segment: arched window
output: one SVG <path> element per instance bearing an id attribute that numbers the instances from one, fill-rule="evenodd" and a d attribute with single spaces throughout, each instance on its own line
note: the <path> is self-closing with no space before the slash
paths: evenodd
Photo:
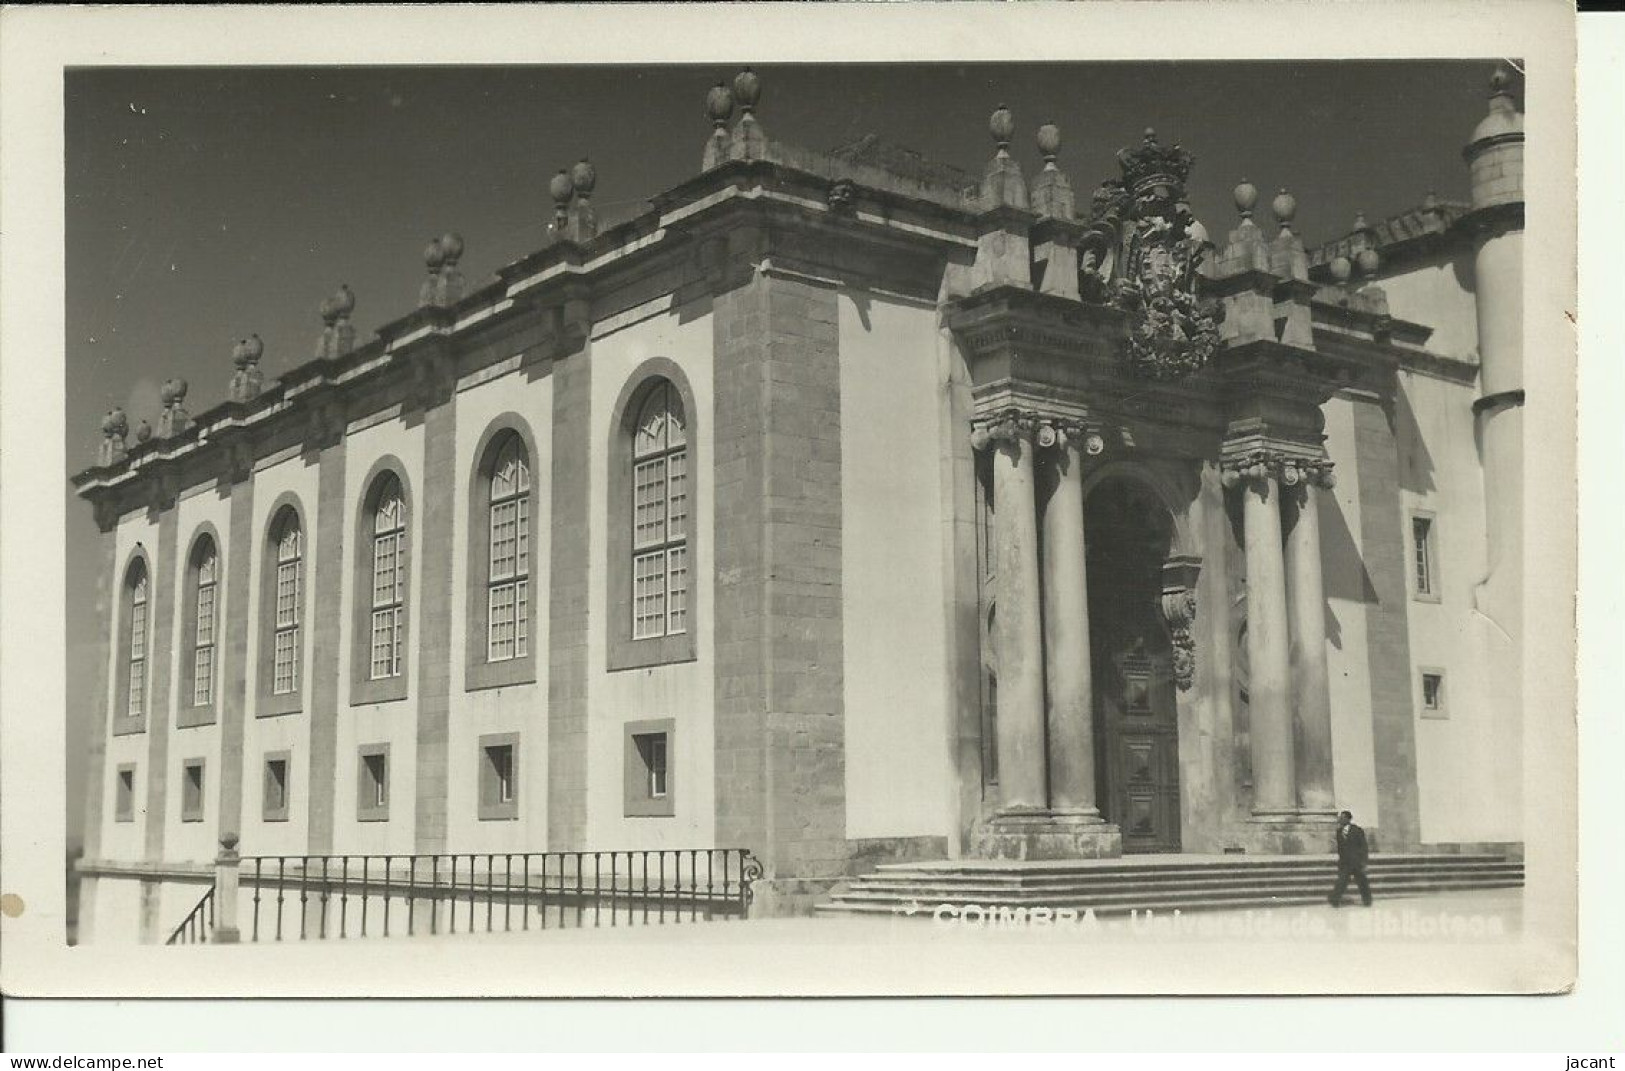
<path id="1" fill-rule="evenodd" d="M 300 680 L 301 618 L 303 588 L 303 540 L 297 513 L 290 508 L 284 510 L 273 531 L 274 561 L 274 605 L 272 627 L 272 695 L 288 695 L 298 691 Z"/>
<path id="2" fill-rule="evenodd" d="M 686 422 L 681 397 L 669 381 L 661 379 L 648 390 L 634 425 L 632 459 L 633 508 L 632 513 L 632 639 L 639 640 L 686 633 L 689 578 L 688 540 L 689 510 Z"/>
<path id="3" fill-rule="evenodd" d="M 127 628 L 129 640 L 127 652 L 127 688 L 125 712 L 129 717 L 139 717 L 145 714 L 147 655 L 148 576 L 144 565 L 138 561 L 131 569 L 127 582 L 130 613 Z"/>
<path id="4" fill-rule="evenodd" d="M 218 556 L 212 539 L 204 537 L 193 552 L 190 571 L 193 584 L 193 610 L 194 618 L 192 675 L 192 706 L 204 706 L 212 703 L 215 667 Z"/>
<path id="5" fill-rule="evenodd" d="M 407 510 L 399 479 L 391 473 L 381 477 L 374 494 L 371 581 L 370 679 L 377 680 L 398 677 L 402 672 L 402 648 L 406 590 L 405 549 Z"/>
<path id="6" fill-rule="evenodd" d="M 530 564 L 529 464 L 520 435 L 507 431 L 498 446 L 490 476 L 488 528 L 489 561 L 487 587 L 487 661 L 494 662 L 523 657 L 528 653 L 529 587 Z"/>

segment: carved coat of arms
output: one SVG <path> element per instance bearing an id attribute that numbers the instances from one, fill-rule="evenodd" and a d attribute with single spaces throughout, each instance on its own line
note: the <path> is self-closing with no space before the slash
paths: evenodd
<path id="1" fill-rule="evenodd" d="M 1198 296 L 1198 265 L 1211 246 L 1204 229 L 1195 220 L 1185 202 L 1184 182 L 1195 159 L 1178 145 L 1167 149 L 1158 144 L 1154 131 L 1147 131 L 1142 146 L 1117 153 L 1122 178 L 1106 181 L 1094 194 L 1086 234 L 1080 246 L 1080 292 L 1084 299 L 1113 305 L 1127 314 L 1129 330 L 1125 356 L 1136 375 L 1155 380 L 1179 379 L 1201 368 L 1217 352 L 1222 306 Z"/>

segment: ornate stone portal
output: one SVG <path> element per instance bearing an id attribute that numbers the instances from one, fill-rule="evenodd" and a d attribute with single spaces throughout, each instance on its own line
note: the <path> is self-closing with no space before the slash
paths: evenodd
<path id="1" fill-rule="evenodd" d="M 1194 161 L 1181 147 L 1164 148 L 1149 130 L 1141 146 L 1118 153 L 1121 175 L 1098 188 L 1086 223 L 1068 219 L 1069 187 L 1053 165 L 1060 132 L 1047 124 L 1038 138 L 1047 163 L 1029 199 L 1011 188 L 1020 173 L 1008 154 L 1011 116 L 1001 108 L 990 127 L 1000 148 L 984 179 L 982 229 L 971 291 L 948 303 L 947 320 L 969 360 L 975 413 L 971 436 L 989 502 L 997 604 L 991 639 L 997 665 L 996 708 L 989 719 L 996 742 L 997 782 L 984 784 L 985 810 L 970 834 L 970 851 L 993 858 L 1107 857 L 1124 851 L 1124 778 L 1138 776 L 1105 716 L 1091 652 L 1089 604 L 1083 486 L 1103 467 L 1158 490 L 1180 535 L 1145 590 L 1144 618 L 1165 632 L 1156 644 L 1166 683 L 1162 733 L 1206 717 L 1202 733 L 1236 737 L 1229 671 L 1203 666 L 1226 621 L 1204 622 L 1199 591 L 1205 569 L 1222 598 L 1229 558 L 1244 559 L 1248 590 L 1249 762 L 1199 800 L 1172 802 L 1167 835 L 1137 837 L 1135 850 L 1179 850 L 1180 827 L 1202 827 L 1207 843 L 1265 852 L 1319 850 L 1332 795 L 1322 587 L 1314 488 L 1330 481 L 1319 406 L 1361 370 L 1314 349 L 1303 247 L 1289 226 L 1297 204 L 1285 191 L 1273 201 L 1282 232 L 1271 242 L 1249 218 L 1257 190 L 1237 188 L 1243 224 L 1218 251 L 1189 211 L 1184 185 Z M 1161 753 L 1174 768 L 1160 783 L 1181 792 L 1184 752 L 1172 741 Z M 1053 278 L 1055 266 L 1076 264 L 1077 292 Z M 1230 514 L 1244 555 L 1218 542 Z M 1223 773 L 1192 771 L 1204 786 L 1223 781 Z"/>

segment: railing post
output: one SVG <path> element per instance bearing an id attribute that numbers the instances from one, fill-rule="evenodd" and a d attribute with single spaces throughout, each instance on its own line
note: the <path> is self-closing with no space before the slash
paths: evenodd
<path id="1" fill-rule="evenodd" d="M 214 943 L 224 944 L 239 943 L 241 939 L 238 924 L 239 867 L 240 857 L 237 848 L 239 839 L 236 833 L 226 832 L 220 838 L 220 851 L 216 858 L 215 887 L 215 899 L 216 923 L 213 939 Z"/>

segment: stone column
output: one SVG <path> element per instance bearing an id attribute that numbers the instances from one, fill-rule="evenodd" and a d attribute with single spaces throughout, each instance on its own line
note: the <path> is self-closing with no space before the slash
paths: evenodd
<path id="1" fill-rule="evenodd" d="M 1326 647 L 1325 601 L 1316 491 L 1313 479 L 1306 479 L 1298 487 L 1297 517 L 1287 536 L 1285 551 L 1290 622 L 1290 660 L 1294 689 L 1299 762 L 1297 772 L 1299 802 L 1305 811 L 1331 811 L 1334 806 L 1331 724 Z"/>
<path id="2" fill-rule="evenodd" d="M 1035 495 L 1032 421 L 1021 417 L 1005 420 L 992 429 L 997 591 L 995 630 L 999 685 L 997 734 L 1001 813 L 1041 811 L 1047 807 L 1043 649 L 1040 601 L 1038 539 Z"/>
<path id="3" fill-rule="evenodd" d="M 1296 810 L 1289 642 L 1278 480 L 1272 475 L 1254 475 L 1242 482 L 1244 541 L 1247 570 L 1247 630 L 1248 634 L 1250 734 L 1254 799 L 1253 810 L 1256 815 L 1284 814 Z"/>
<path id="4" fill-rule="evenodd" d="M 1044 549 L 1042 566 L 1044 647 L 1046 652 L 1049 802 L 1054 812 L 1097 817 L 1092 712 L 1091 651 L 1088 619 L 1084 519 L 1079 436 L 1045 426 L 1039 430 L 1040 443 L 1050 440 L 1057 479 L 1043 516 Z"/>

